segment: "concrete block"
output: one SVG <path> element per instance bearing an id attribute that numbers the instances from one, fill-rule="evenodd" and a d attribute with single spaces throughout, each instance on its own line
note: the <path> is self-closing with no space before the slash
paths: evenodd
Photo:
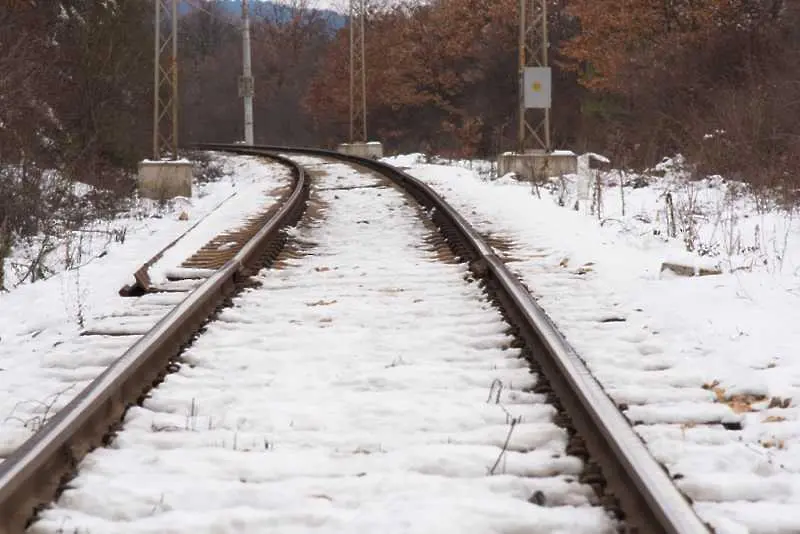
<path id="1" fill-rule="evenodd" d="M 337 147 L 337 151 L 340 153 L 354 156 L 375 159 L 383 158 L 383 148 L 381 142 L 369 142 L 367 143 L 342 143 Z"/>
<path id="2" fill-rule="evenodd" d="M 146 160 L 139 163 L 137 184 L 141 197 L 157 200 L 164 200 L 179 197 L 192 197 L 192 163 L 187 160 L 174 160 L 154 161 Z"/>
<path id="3" fill-rule="evenodd" d="M 502 176 L 512 172 L 518 175 L 522 181 L 538 181 L 567 174 L 577 173 L 577 156 L 573 152 L 561 150 L 548 153 L 541 151 L 533 151 L 520 154 L 510 152 L 502 154 L 498 157 L 498 174 Z"/>

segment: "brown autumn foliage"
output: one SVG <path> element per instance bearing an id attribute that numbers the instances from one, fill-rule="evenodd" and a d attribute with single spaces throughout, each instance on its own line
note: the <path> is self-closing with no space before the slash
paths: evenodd
<path id="1" fill-rule="evenodd" d="M 369 133 L 396 150 L 425 150 L 437 152 L 460 152 L 469 155 L 485 152 L 504 121 L 509 119 L 514 103 L 507 98 L 515 84 L 515 66 L 508 39 L 503 39 L 514 31 L 499 4 L 510 4 L 506 1 L 466 0 L 462 2 L 437 2 L 430 5 L 401 6 L 386 12 L 371 13 L 368 23 L 367 53 Z M 310 110 L 321 121 L 332 124 L 327 142 L 332 143 L 345 139 L 349 114 L 348 37 L 346 28 L 338 34 L 326 57 L 323 70 L 312 84 L 307 101 Z"/>
<path id="2" fill-rule="evenodd" d="M 761 186 L 795 188 L 800 149 L 800 105 L 795 96 L 800 67 L 797 5 L 781 0 L 685 0 L 655 1 L 572 0 L 567 11 L 580 22 L 580 31 L 562 47 L 583 85 L 591 90 L 584 101 L 586 136 L 600 142 L 600 148 L 611 148 L 629 162 L 645 165 L 669 153 L 682 152 L 703 172 L 717 172 Z M 601 130 L 609 131 L 615 142 L 602 141 Z"/>
<path id="3" fill-rule="evenodd" d="M 617 165 L 647 166 L 666 155 L 681 152 L 703 172 L 717 172 L 796 195 L 800 150 L 800 99 L 796 98 L 800 69 L 800 2 L 781 0 L 548 0 L 554 83 L 553 136 L 556 147 L 607 153 Z M 43 217 L 74 200 L 46 182 L 42 169 L 58 169 L 67 180 L 79 179 L 107 189 L 127 190 L 136 161 L 148 154 L 152 73 L 152 3 L 148 0 L 63 0 L 51 2 L 20 0 L 0 7 L 0 249 L 9 237 L 34 233 Z M 367 33 L 369 131 L 391 151 L 423 151 L 445 155 L 493 157 L 499 151 L 514 149 L 516 133 L 518 0 L 432 0 L 423 5 L 418 2 L 370 12 Z M 255 119 L 257 143 L 331 145 L 346 139 L 348 128 L 348 42 L 346 29 L 334 33 L 324 15 L 308 10 L 309 0 L 294 0 L 288 12 L 260 3 L 253 16 L 253 67 L 256 84 Z M 237 14 L 212 1 L 181 17 L 182 141 L 234 141 L 242 138 L 242 108 L 236 82 L 241 70 L 241 45 Z"/>
<path id="4" fill-rule="evenodd" d="M 368 113 L 370 135 L 384 142 L 389 150 L 430 152 L 465 157 L 491 157 L 500 151 L 514 149 L 516 136 L 518 0 L 438 0 L 421 5 L 413 3 L 369 14 L 367 31 Z M 329 49 L 322 70 L 312 84 L 305 102 L 326 132 L 325 142 L 330 145 L 346 139 L 349 116 L 348 35 L 344 28 Z M 554 82 L 559 95 L 554 104 L 554 140 L 563 146 L 574 146 L 580 122 L 580 96 L 585 90 L 576 83 L 576 75 L 555 65 Z M 574 32 L 574 21 L 563 13 L 564 0 L 556 0 L 549 19 L 551 39 L 557 42 Z M 554 46 L 552 58 L 559 59 L 559 50 Z"/>
<path id="5" fill-rule="evenodd" d="M 794 97 L 800 73 L 800 17 L 796 3 L 782 0 L 553 0 L 549 2 L 550 51 L 555 73 L 553 131 L 556 146 L 609 153 L 619 165 L 648 167 L 666 155 L 682 152 L 703 172 L 717 172 L 762 185 L 791 184 L 800 159 L 800 101 Z M 513 148 L 516 123 L 517 0 L 435 0 L 423 6 L 415 4 L 369 14 L 367 48 L 370 137 L 383 141 L 389 150 L 407 151 L 420 150 L 446 154 L 492 156 L 501 150 Z M 348 46 L 346 28 L 337 35 L 305 100 L 316 120 L 322 140 L 329 145 L 346 139 L 348 115 Z"/>
<path id="6" fill-rule="evenodd" d="M 114 194 L 103 194 L 102 190 L 125 194 L 130 190 L 130 173 L 134 168 L 145 138 L 147 81 L 141 73 L 148 68 L 149 4 L 140 0 L 118 0 L 114 3 L 85 0 L 63 0 L 55 3 L 20 0 L 0 5 L 0 258 L 5 256 L 14 242 L 36 234 L 49 236 L 76 228 L 86 217 L 98 215 L 98 208 L 114 205 Z M 74 196 L 72 185 L 75 180 L 99 187 L 91 206 Z M 0 290 L 3 286 L 3 272 L 0 268 Z"/>

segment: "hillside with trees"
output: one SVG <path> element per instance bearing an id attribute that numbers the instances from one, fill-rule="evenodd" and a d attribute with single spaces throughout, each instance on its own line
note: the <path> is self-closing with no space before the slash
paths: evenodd
<path id="1" fill-rule="evenodd" d="M 555 70 L 553 126 L 556 147 L 605 153 L 622 165 L 650 166 L 664 156 L 681 152 L 703 172 L 716 172 L 762 185 L 796 184 L 794 175 L 799 163 L 800 103 L 795 95 L 800 73 L 800 9 L 783 1 L 735 0 L 668 1 L 554 0 L 550 2 L 551 55 Z M 425 149 L 464 156 L 493 157 L 498 151 L 515 149 L 517 0 L 443 0 L 373 13 L 370 22 L 368 48 L 370 110 L 373 136 L 400 151 Z M 320 122 L 337 125 L 338 138 L 342 138 L 347 114 L 346 35 L 340 34 L 328 53 L 324 68 L 311 85 L 306 102 Z"/>
<path id="2" fill-rule="evenodd" d="M 550 0 L 549 20 L 554 77 L 553 137 L 556 147 L 608 154 L 617 166 L 648 167 L 663 157 L 681 152 L 699 173 L 717 173 L 781 191 L 785 199 L 796 200 L 800 159 L 800 7 L 784 0 L 629 0 Z M 69 184 L 78 181 L 94 186 L 96 197 L 124 200 L 131 193 L 136 162 L 149 155 L 152 95 L 152 2 L 144 0 L 38 2 L 21 0 L 0 6 L 0 257 L 12 242 L 42 232 L 60 232 L 93 213 L 74 209 L 81 204 Z M 436 0 L 370 8 L 367 44 L 370 133 L 392 152 L 422 151 L 452 156 L 489 158 L 514 147 L 517 82 L 517 0 Z M 348 128 L 348 34 L 341 15 L 308 9 L 309 1 L 299 0 L 280 7 L 267 2 L 254 5 L 252 30 L 256 142 L 329 146 L 346 139 Z M 243 119 L 236 81 L 241 71 L 241 34 L 236 1 L 183 3 L 180 28 L 181 141 L 239 141 Z"/>

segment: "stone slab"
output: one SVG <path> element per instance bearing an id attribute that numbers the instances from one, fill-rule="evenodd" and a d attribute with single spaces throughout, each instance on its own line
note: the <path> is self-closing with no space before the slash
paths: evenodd
<path id="1" fill-rule="evenodd" d="M 548 178 L 577 173 L 577 155 L 570 151 L 554 151 L 548 154 L 541 150 L 522 153 L 505 153 L 498 156 L 498 175 L 502 176 L 514 172 L 522 181 L 540 181 Z"/>
<path id="2" fill-rule="evenodd" d="M 692 265 L 684 263 L 670 262 L 663 262 L 661 266 L 660 272 L 668 271 L 676 275 L 685 277 L 704 276 L 710 276 L 723 274 L 721 270 L 716 268 L 704 267 Z"/>
<path id="3" fill-rule="evenodd" d="M 383 158 L 383 147 L 381 142 L 369 142 L 367 143 L 343 143 L 337 146 L 337 151 L 340 153 L 354 156 L 375 159 Z"/>
<path id="4" fill-rule="evenodd" d="M 186 160 L 164 161 L 146 161 L 139 162 L 139 170 L 137 182 L 139 192 L 142 197 L 157 200 L 164 200 L 179 197 L 185 197 L 190 198 L 192 194 L 192 163 Z"/>

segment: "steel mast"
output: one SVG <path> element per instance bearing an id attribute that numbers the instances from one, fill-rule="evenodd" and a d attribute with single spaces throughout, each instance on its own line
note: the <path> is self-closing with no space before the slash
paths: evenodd
<path id="1" fill-rule="evenodd" d="M 154 79 L 153 138 L 153 160 L 160 160 L 166 156 L 173 160 L 178 159 L 178 49 L 177 45 L 178 25 L 178 0 L 155 0 Z"/>
<path id="2" fill-rule="evenodd" d="M 549 70 L 548 59 L 549 39 L 547 21 L 547 0 L 520 0 L 519 6 L 520 22 L 519 45 L 519 114 L 518 153 L 523 154 L 527 148 L 543 149 L 547 154 L 552 151 L 550 132 L 550 111 L 549 96 L 551 79 L 548 71 L 544 83 L 548 85 L 540 90 L 548 92 L 547 107 L 526 105 L 526 91 L 529 95 L 532 89 L 526 86 L 526 73 L 531 67 Z"/>
<path id="3" fill-rule="evenodd" d="M 350 143 L 367 143 L 366 75 L 365 36 L 366 0 L 350 0 L 350 30 L 349 34 L 350 40 Z"/>

